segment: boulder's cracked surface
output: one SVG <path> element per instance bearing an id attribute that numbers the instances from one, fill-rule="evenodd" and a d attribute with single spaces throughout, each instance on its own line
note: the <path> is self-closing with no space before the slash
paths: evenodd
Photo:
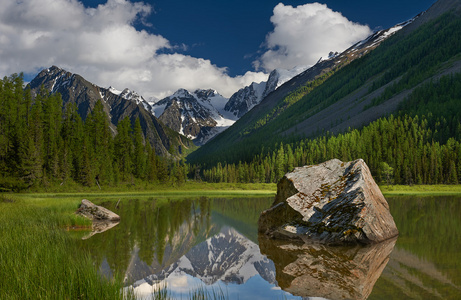
<path id="1" fill-rule="evenodd" d="M 372 177 L 368 167 L 362 159 L 344 163 L 336 158 L 318 165 L 295 168 L 293 172 L 287 174 L 279 181 L 277 194 L 272 207 L 261 214 L 259 221 L 259 231 L 273 238 L 297 239 L 307 242 L 318 242 L 328 244 L 361 243 L 365 244 L 376 243 L 399 235 L 387 202 Z"/>
<path id="2" fill-rule="evenodd" d="M 103 207 L 94 204 L 90 201 L 85 199 L 83 199 L 81 205 L 77 211 L 77 213 L 86 217 L 94 221 L 107 221 L 116 222 L 120 221 L 120 216 L 109 210 Z"/>

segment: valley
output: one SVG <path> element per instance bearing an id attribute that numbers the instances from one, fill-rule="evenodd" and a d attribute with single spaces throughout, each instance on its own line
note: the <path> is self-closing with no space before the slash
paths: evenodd
<path id="1" fill-rule="evenodd" d="M 162 16 L 161 3 L 108 0 L 106 4 L 88 4 L 88 0 L 54 1 L 67 9 L 53 19 L 32 0 L 4 4 L 18 10 L 10 16 L 0 8 L 0 56 L 16 54 L 5 43 L 23 45 L 15 52 L 27 54 L 29 45 L 37 45 L 36 54 L 49 52 L 49 58 L 35 63 L 27 59 L 35 73 L 16 73 L 0 78 L 0 299 L 304 299 L 308 298 L 337 299 L 458 299 L 461 294 L 460 260 L 461 123 L 461 0 L 434 0 L 431 6 L 390 27 L 371 27 L 350 21 L 350 7 L 342 14 L 318 2 L 296 6 L 275 2 L 269 24 L 274 26 L 262 44 L 243 58 L 253 69 L 232 69 L 192 55 L 201 48 L 211 51 L 228 39 L 224 26 L 214 33 L 219 39 L 212 45 L 199 39 L 188 44 L 157 33 L 163 27 L 148 15 Z M 338 247 L 271 239 L 257 230 L 261 212 L 271 207 L 283 176 L 297 167 L 319 164 L 332 159 L 339 159 L 338 165 L 362 158 L 388 202 L 385 206 L 392 214 L 400 236 L 379 245 L 345 245 Z M 82 199 L 88 199 L 119 214 L 122 220 L 103 232 L 93 231 L 93 223 L 75 213 Z M 204 10 L 188 25 L 179 17 L 167 21 L 168 26 L 204 32 L 216 17 Z M 67 38 L 55 36 L 43 29 L 49 20 L 70 35 L 82 20 L 90 24 L 65 47 L 59 42 Z M 237 29 L 254 4 L 246 3 L 226 26 Z M 331 31 L 337 41 L 317 51 L 315 38 L 329 42 Z M 301 57 L 330 52 L 309 64 Z M 110 44 L 110 51 L 92 52 L 101 42 Z M 56 43 L 59 55 L 53 56 L 47 45 Z M 359 231 L 350 231 L 334 231 L 344 238 Z M 343 39 L 350 42 L 339 51 L 334 49 Z M 249 41 L 232 43 L 233 52 Z M 11 39 L 11 28 L 18 28 L 18 39 Z M 253 29 L 264 25 L 251 16 Z M 322 186 L 321 197 L 329 193 L 330 185 Z M 364 8 L 356 8 L 355 15 L 370 13 Z M 17 60 L 6 61 L 1 66 L 19 64 Z M 57 7 L 47 3 L 46 9 L 53 11 Z M 306 218 L 302 226 L 312 225 Z"/>

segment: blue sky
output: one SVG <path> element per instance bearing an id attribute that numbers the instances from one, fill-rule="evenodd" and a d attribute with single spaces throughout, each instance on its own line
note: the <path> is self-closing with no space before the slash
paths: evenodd
<path id="1" fill-rule="evenodd" d="M 229 68 L 229 73 L 234 76 L 242 74 L 253 69 L 251 61 L 257 57 L 266 36 L 273 29 L 273 25 L 270 21 L 275 6 L 281 2 L 287 5 L 297 6 L 316 1 L 292 1 L 270 0 L 257 1 L 245 0 L 222 1 L 210 0 L 200 1 L 166 0 L 154 1 L 146 1 L 153 6 L 155 11 L 148 19 L 154 27 L 148 29 L 154 33 L 160 34 L 176 45 L 187 44 L 187 53 L 193 56 L 210 59 L 219 66 Z M 373 30 L 377 30 L 387 28 L 411 18 L 430 7 L 435 0 L 335 0 L 317 1 L 323 3 L 333 10 L 340 12 L 351 21 L 367 25 Z M 101 3 L 105 1 L 93 1 L 89 0 L 88 3 Z"/>
<path id="2" fill-rule="evenodd" d="M 273 68 L 290 68 L 301 65 L 309 66 L 330 51 L 341 51 L 376 30 L 387 28 L 411 18 L 432 5 L 436 0 L 389 0 L 385 1 L 341 0 L 326 0 L 315 4 L 307 1 L 265 1 L 155 0 L 139 2 L 127 0 L 23 0 L 4 3 L 0 8 L 0 75 L 5 76 L 23 71 L 28 81 L 43 68 L 55 65 L 78 74 L 99 85 L 106 87 L 111 85 L 118 89 L 129 88 L 137 91 L 146 97 L 162 98 L 181 88 L 192 90 L 199 88 L 214 88 L 226 97 L 243 86 L 264 80 Z"/>

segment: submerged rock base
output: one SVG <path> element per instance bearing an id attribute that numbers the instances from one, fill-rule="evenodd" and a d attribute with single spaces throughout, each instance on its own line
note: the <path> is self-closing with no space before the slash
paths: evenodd
<path id="1" fill-rule="evenodd" d="M 372 177 L 368 167 L 362 159 L 345 163 L 337 159 L 334 159 L 318 165 L 300 167 L 287 174 L 279 181 L 277 194 L 272 207 L 261 214 L 259 221 L 259 232 L 267 235 L 272 238 L 277 238 L 301 240 L 307 242 L 317 242 L 328 244 L 360 243 L 365 244 L 376 243 L 399 235 L 387 202 Z"/>

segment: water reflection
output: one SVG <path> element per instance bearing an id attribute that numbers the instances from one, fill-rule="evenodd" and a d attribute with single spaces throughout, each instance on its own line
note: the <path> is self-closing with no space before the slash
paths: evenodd
<path id="1" fill-rule="evenodd" d="M 148 276 L 134 283 L 133 286 L 136 293 L 141 296 L 148 295 L 158 287 L 166 283 L 169 289 L 177 298 L 187 296 L 192 287 L 203 285 L 214 287 L 226 286 L 226 293 L 233 293 L 244 286 L 252 279 L 259 278 L 269 290 L 276 286 L 275 277 L 275 267 L 272 261 L 260 253 L 258 245 L 248 239 L 231 227 L 224 226 L 218 233 L 195 246 L 176 262 L 166 269 Z M 261 286 L 255 288 L 253 279 L 252 285 L 255 293 Z"/>
<path id="2" fill-rule="evenodd" d="M 105 221 L 93 220 L 92 225 L 92 231 L 81 238 L 84 240 L 91 238 L 93 235 L 104 232 L 114 227 L 119 224 L 119 221 L 115 222 L 111 221 Z"/>
<path id="3" fill-rule="evenodd" d="M 297 245 L 258 239 L 257 222 L 260 212 L 270 206 L 274 197 L 260 198 L 212 199 L 202 198 L 168 200 L 163 198 L 125 199 L 115 208 L 118 199 L 93 201 L 112 210 L 121 216 L 121 222 L 113 228 L 80 242 L 83 249 L 89 251 L 99 266 L 101 273 L 108 277 L 118 276 L 125 279 L 125 285 L 135 287 L 140 294 L 149 296 L 154 288 L 167 284 L 174 298 L 188 298 L 190 290 L 202 286 L 223 290 L 228 299 L 299 299 L 303 297 L 321 297 L 329 299 L 406 299 L 461 299 L 461 238 L 461 217 L 461 198 L 445 197 L 431 197 L 425 198 L 405 197 L 387 198 L 392 214 L 400 232 L 399 240 L 368 247 L 329 248 L 318 245 Z"/>
<path id="4" fill-rule="evenodd" d="M 371 292 L 375 283 L 383 271 L 389 260 L 389 256 L 394 248 L 397 239 L 388 240 L 378 244 L 366 246 L 330 247 L 318 244 L 302 244 L 283 241 L 270 240 L 264 235 L 260 235 L 259 244 L 262 252 L 275 263 L 276 271 L 276 279 L 280 287 L 294 295 L 305 297 L 321 297 L 331 299 L 367 299 Z"/>

